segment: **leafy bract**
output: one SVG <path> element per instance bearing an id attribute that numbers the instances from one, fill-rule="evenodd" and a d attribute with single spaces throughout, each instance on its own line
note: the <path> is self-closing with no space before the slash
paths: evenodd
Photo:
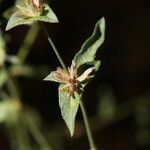
<path id="1" fill-rule="evenodd" d="M 54 71 L 51 71 L 49 75 L 44 78 L 45 82 L 46 81 L 58 82 L 54 76 Z"/>
<path id="2" fill-rule="evenodd" d="M 31 18 L 27 19 L 19 17 L 15 14 L 13 14 L 9 20 L 6 27 L 6 31 L 7 31 L 17 26 L 22 25 L 29 25 L 38 20 L 36 19 L 38 18 Z"/>
<path id="3" fill-rule="evenodd" d="M 74 60 L 76 63 L 78 68 L 82 65 L 87 63 L 90 62 L 91 62 L 95 59 L 96 53 L 98 49 L 102 44 L 104 42 L 105 28 L 105 19 L 103 18 L 99 20 L 96 25 L 93 33 L 91 37 L 86 40 L 77 54 L 75 55 Z"/>
<path id="4" fill-rule="evenodd" d="M 75 92 L 74 97 L 71 96 L 71 97 L 65 92 L 63 91 L 63 87 L 66 85 L 61 84 L 59 87 L 59 104 L 61 111 L 62 118 L 63 118 L 70 132 L 71 136 L 73 136 L 74 132 L 75 122 L 75 118 L 78 110 L 80 98 L 82 96 L 78 94 L 80 93 Z"/>
<path id="5" fill-rule="evenodd" d="M 16 13 L 12 14 L 12 15 L 8 22 L 6 27 L 6 31 L 7 31 L 14 27 L 21 25 L 29 25 L 37 21 L 40 21 L 52 23 L 57 23 L 58 21 L 57 17 L 50 7 L 46 4 L 44 4 L 44 9 L 42 14 L 38 16 L 34 17 L 26 18 L 22 16 L 22 17 L 17 15 Z"/>

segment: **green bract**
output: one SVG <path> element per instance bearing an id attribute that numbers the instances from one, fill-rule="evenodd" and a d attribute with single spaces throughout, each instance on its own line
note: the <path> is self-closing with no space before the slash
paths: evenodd
<path id="1" fill-rule="evenodd" d="M 50 7 L 47 4 L 43 4 L 43 12 L 39 15 L 31 17 L 20 15 L 19 16 L 19 12 L 17 12 L 13 14 L 12 15 L 8 22 L 6 27 L 6 31 L 7 31 L 14 27 L 21 25 L 29 25 L 37 21 L 40 21 L 52 23 L 57 23 L 58 21 L 57 17 Z"/>
<path id="2" fill-rule="evenodd" d="M 93 78 L 95 74 L 98 70 L 100 66 L 100 60 L 95 60 L 97 49 L 101 46 L 104 41 L 105 29 L 105 22 L 104 18 L 103 18 L 98 21 L 96 25 L 93 33 L 91 37 L 87 39 L 79 51 L 75 56 L 72 62 L 71 67 L 69 67 L 67 71 L 59 67 L 58 67 L 56 71 L 52 71 L 44 80 L 47 80 L 60 83 L 59 90 L 59 104 L 61 111 L 62 117 L 64 120 L 69 130 L 72 137 L 74 133 L 75 119 L 78 109 L 84 88 L 91 78 Z"/>
<path id="3" fill-rule="evenodd" d="M 71 136 L 73 136 L 74 132 L 75 120 L 76 115 L 78 110 L 80 98 L 81 98 L 81 94 L 80 94 L 76 92 L 75 91 L 74 97 L 69 97 L 67 93 L 66 92 L 62 92 L 61 89 L 61 87 L 62 89 L 64 85 L 61 84 L 59 87 L 59 104 L 61 111 L 62 118 L 63 118 L 66 123 L 67 126 L 70 131 Z"/>

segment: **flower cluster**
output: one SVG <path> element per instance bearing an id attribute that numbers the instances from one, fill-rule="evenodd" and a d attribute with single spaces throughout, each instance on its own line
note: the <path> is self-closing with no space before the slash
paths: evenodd
<path id="1" fill-rule="evenodd" d="M 38 0 L 18 0 L 16 4 L 17 10 L 16 15 L 20 17 L 26 18 L 30 18 L 40 16 L 42 14 L 43 10 L 43 5 L 42 1 Z"/>
<path id="2" fill-rule="evenodd" d="M 63 88 L 60 90 L 62 90 L 68 93 L 70 97 L 71 96 L 74 96 L 74 92 L 78 90 L 83 90 L 82 83 L 84 81 L 88 78 L 89 78 L 89 74 L 93 71 L 93 68 L 92 67 L 88 69 L 85 71 L 84 72 L 84 73 L 79 76 L 78 77 L 76 64 L 73 60 L 70 68 L 68 68 L 68 71 L 66 71 L 63 69 L 59 67 L 58 66 L 57 70 L 52 72 L 53 78 L 55 81 L 60 83 L 64 84 Z"/>

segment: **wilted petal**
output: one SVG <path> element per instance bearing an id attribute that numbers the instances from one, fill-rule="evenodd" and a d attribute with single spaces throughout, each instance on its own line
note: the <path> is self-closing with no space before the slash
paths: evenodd
<path id="1" fill-rule="evenodd" d="M 68 83 L 70 78 L 68 73 L 64 70 L 62 68 L 58 67 L 56 71 L 53 72 L 53 75 L 56 80 L 61 83 Z"/>
<path id="2" fill-rule="evenodd" d="M 25 18 L 35 17 L 40 15 L 43 11 L 42 7 L 43 9 L 43 7 L 40 2 L 39 0 L 22 0 L 24 1 L 20 0 L 17 0 L 16 3 L 17 10 L 16 11 L 17 16 Z"/>
<path id="3" fill-rule="evenodd" d="M 38 8 L 40 7 L 40 3 L 39 0 L 32 0 L 33 4 Z"/>
<path id="4" fill-rule="evenodd" d="M 76 79 L 80 82 L 81 82 L 88 78 L 90 73 L 93 71 L 93 67 L 92 67 L 88 69 L 87 69 L 83 74 Z"/>
<path id="5" fill-rule="evenodd" d="M 68 68 L 69 74 L 70 74 L 70 78 L 72 78 L 72 79 L 76 77 L 77 75 L 77 69 L 75 61 L 73 60 L 70 68 Z"/>

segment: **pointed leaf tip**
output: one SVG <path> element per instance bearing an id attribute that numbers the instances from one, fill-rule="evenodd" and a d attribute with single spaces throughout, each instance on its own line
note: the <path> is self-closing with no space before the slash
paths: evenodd
<path id="1" fill-rule="evenodd" d="M 105 32 L 105 21 L 104 17 L 102 18 L 96 23 L 93 34 L 84 42 L 81 48 L 77 53 L 74 58 L 74 60 L 77 64 L 78 69 L 80 66 L 92 61 L 94 61 L 95 57 L 96 57 L 96 53 L 99 47 L 103 44 L 104 40 Z"/>
<path id="2" fill-rule="evenodd" d="M 76 91 L 74 97 L 71 97 L 67 94 L 68 93 L 63 91 L 64 86 L 62 83 L 59 87 L 59 104 L 61 111 L 62 118 L 63 118 L 70 132 L 71 137 L 72 137 L 74 133 L 75 123 L 75 118 L 79 107 L 79 103 L 81 95 L 79 95 Z"/>
<path id="3" fill-rule="evenodd" d="M 36 21 L 35 18 L 31 18 L 27 19 L 18 17 L 16 14 L 13 14 L 9 20 L 6 26 L 6 29 L 5 30 L 7 31 L 17 26 L 22 25 L 29 25 Z"/>

